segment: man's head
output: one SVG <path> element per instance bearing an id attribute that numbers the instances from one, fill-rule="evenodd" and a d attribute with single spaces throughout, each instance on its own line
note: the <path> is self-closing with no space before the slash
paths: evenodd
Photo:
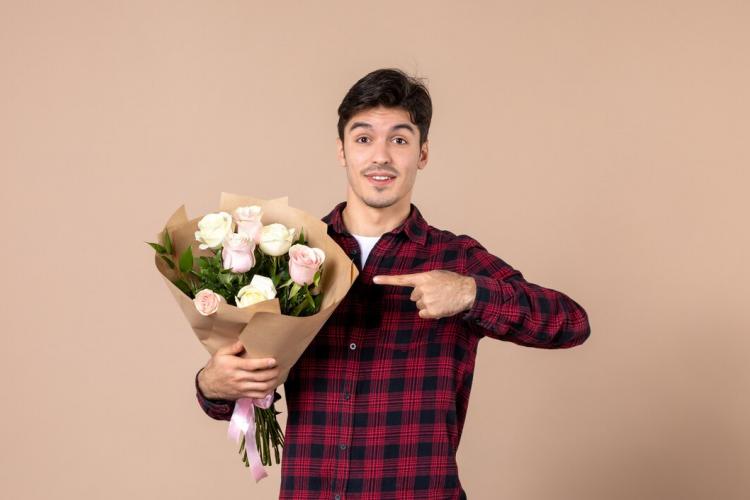
<path id="1" fill-rule="evenodd" d="M 409 113 L 410 121 L 418 127 L 420 147 L 427 139 L 432 116 L 432 102 L 426 86 L 416 78 L 409 76 L 402 71 L 394 68 L 377 69 L 369 73 L 356 82 L 348 91 L 338 108 L 338 135 L 340 140 L 344 141 L 344 130 L 346 125 L 355 114 L 366 109 L 381 106 L 388 108 L 402 108 Z"/>
<path id="2" fill-rule="evenodd" d="M 417 171 L 426 167 L 428 152 L 427 137 L 432 114 L 431 99 L 425 86 L 418 80 L 396 69 L 387 68 L 374 71 L 366 75 L 353 85 L 344 98 L 338 109 L 339 116 L 337 145 L 340 163 L 347 171 L 350 192 L 367 205 L 376 208 L 384 208 L 398 203 L 409 204 Z M 377 173 L 389 176 L 390 180 L 380 181 L 372 177 Z"/>

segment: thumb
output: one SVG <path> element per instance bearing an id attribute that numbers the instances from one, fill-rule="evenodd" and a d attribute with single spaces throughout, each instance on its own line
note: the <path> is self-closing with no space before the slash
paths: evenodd
<path id="1" fill-rule="evenodd" d="M 235 342 L 227 345 L 220 348 L 216 351 L 216 354 L 223 355 L 232 355 L 241 353 L 245 349 L 243 344 L 239 339 Z"/>

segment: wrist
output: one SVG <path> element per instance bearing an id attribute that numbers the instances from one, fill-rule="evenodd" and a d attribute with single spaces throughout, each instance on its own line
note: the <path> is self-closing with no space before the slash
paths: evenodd
<path id="1" fill-rule="evenodd" d="M 205 367 L 200 369 L 197 375 L 196 382 L 197 388 L 203 396 L 207 399 L 217 399 L 216 395 L 211 392 L 205 385 Z"/>
<path id="2" fill-rule="evenodd" d="M 464 303 L 465 305 L 463 310 L 467 311 L 472 309 L 476 300 L 477 286 L 475 278 L 472 276 L 465 276 L 465 299 Z"/>

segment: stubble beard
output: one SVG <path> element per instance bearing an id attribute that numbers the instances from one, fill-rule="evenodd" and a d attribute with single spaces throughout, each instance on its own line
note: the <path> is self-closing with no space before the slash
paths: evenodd
<path id="1" fill-rule="evenodd" d="M 374 200 L 366 197 L 361 199 L 366 205 L 372 208 L 380 209 L 389 207 L 395 204 L 397 200 L 393 198 L 382 199 Z"/>
<path id="2" fill-rule="evenodd" d="M 396 194 L 385 194 L 384 197 L 375 197 L 371 195 L 363 194 L 359 194 L 351 187 L 353 183 L 351 179 L 349 179 L 350 184 L 350 188 L 364 204 L 371 208 L 380 209 L 392 206 L 399 200 Z M 361 175 L 359 174 L 352 174 L 352 168 L 347 164 L 346 168 L 347 170 L 347 175 Z M 365 179 L 364 184 L 364 189 L 368 189 L 370 187 Z M 377 191 L 380 188 L 374 187 Z M 381 192 L 385 191 L 385 187 Z"/>

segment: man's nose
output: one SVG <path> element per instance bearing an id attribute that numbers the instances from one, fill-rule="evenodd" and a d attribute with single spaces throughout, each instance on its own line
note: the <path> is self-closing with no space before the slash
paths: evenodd
<path id="1" fill-rule="evenodd" d="M 377 141 L 373 153 L 373 162 L 380 164 L 387 164 L 391 163 L 391 157 L 390 152 L 389 145 L 387 141 Z"/>

